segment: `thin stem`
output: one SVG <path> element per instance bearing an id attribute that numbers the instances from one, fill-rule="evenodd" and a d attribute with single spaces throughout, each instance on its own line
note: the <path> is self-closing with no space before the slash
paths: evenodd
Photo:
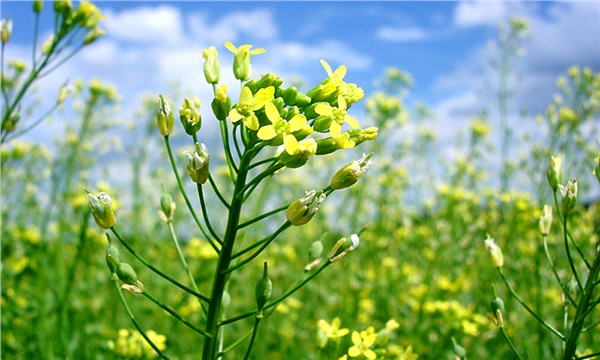
<path id="1" fill-rule="evenodd" d="M 563 225 L 564 232 L 563 230 L 565 248 L 568 262 L 579 289 L 580 292 L 583 292 L 583 287 L 580 279 L 572 259 L 568 242 L 567 229 L 567 216 L 563 216 L 563 221 L 564 227 Z"/>
<path id="2" fill-rule="evenodd" d="M 218 187 L 214 180 L 212 176 L 213 175 L 209 173 L 209 177 L 208 178 L 212 188 L 213 188 L 213 190 L 221 202 L 228 210 L 230 206 L 229 204 L 222 195 L 218 188 Z"/>
<path id="3" fill-rule="evenodd" d="M 250 262 L 264 251 L 277 236 L 291 226 L 291 222 L 287 221 L 279 227 L 275 232 L 268 236 L 260 248 L 247 258 L 233 266 L 230 267 L 223 272 L 225 273 L 230 273 L 235 270 L 241 267 Z M 233 259 L 237 256 L 232 256 Z M 242 251 L 243 253 L 247 251 Z"/>
<path id="4" fill-rule="evenodd" d="M 236 177 L 239 171 L 236 165 L 231 153 L 229 139 L 228 130 L 228 126 L 226 121 L 219 121 L 223 147 L 225 152 L 226 160 L 229 170 L 232 181 L 236 182 Z"/>
<path id="5" fill-rule="evenodd" d="M 210 300 L 209 298 L 187 287 L 155 267 L 137 253 L 125 240 L 119 233 L 114 226 L 111 228 L 111 230 L 115 236 L 124 247 L 137 259 L 155 273 L 178 287 L 183 290 L 191 294 L 204 301 L 209 302 Z"/>
<path id="6" fill-rule="evenodd" d="M 553 274 L 554 274 L 555 278 L 562 290 L 565 295 L 568 299 L 571 304 L 572 305 L 576 308 L 577 306 L 574 299 L 573 298 L 570 293 L 561 280 L 557 272 L 554 264 L 551 258 L 551 256 L 549 252 L 547 241 L 547 235 L 543 235 L 543 244 L 546 256 L 551 269 Z"/>
<path id="7" fill-rule="evenodd" d="M 582 356 L 576 358 L 577 360 L 586 359 L 587 359 L 600 356 L 600 352 L 596 352 L 594 353 Z"/>
<path id="8" fill-rule="evenodd" d="M 519 296 L 508 282 L 503 273 L 501 268 L 497 268 L 498 271 L 502 279 L 511 293 L 520 304 L 539 322 L 545 327 L 557 336 L 562 340 L 565 341 L 565 336 L 551 326 L 547 323 L 528 306 Z"/>
<path id="9" fill-rule="evenodd" d="M 29 126 L 11 135 L 6 137 L 6 141 L 9 141 L 14 139 L 30 131 L 34 128 L 36 127 L 44 121 L 59 105 L 60 104 L 56 103 L 54 105 Z"/>
<path id="10" fill-rule="evenodd" d="M 518 359 L 523 360 L 522 356 L 520 354 L 515 347 L 506 333 L 507 332 L 503 329 L 505 328 L 500 328 L 500 331 L 511 349 L 513 352 L 518 358 Z"/>
<path id="11" fill-rule="evenodd" d="M 557 215 L 564 230 L 566 227 L 566 232 L 568 236 L 576 250 L 588 269 L 588 270 L 591 269 L 591 265 L 585 257 L 582 251 L 577 244 L 574 239 L 566 225 L 565 221 L 560 208 L 558 200 L 557 191 L 553 191 L 553 195 L 556 211 L 557 209 Z"/>
<path id="12" fill-rule="evenodd" d="M 268 217 L 276 214 L 287 209 L 290 205 L 288 204 L 275 209 L 263 214 L 243 223 L 238 226 L 238 229 L 241 229 L 252 224 L 264 219 Z"/>
<path id="13" fill-rule="evenodd" d="M 168 135 L 164 137 L 166 146 L 168 154 L 177 183 L 181 193 L 191 214 L 200 230 L 209 243 L 218 254 L 219 252 L 219 248 L 214 242 L 214 241 L 205 230 L 196 214 L 184 188 L 176 166 L 176 164 L 172 152 Z"/>
<path id="14" fill-rule="evenodd" d="M 207 337 L 211 337 L 206 332 L 198 328 L 186 320 L 182 317 L 174 310 L 168 306 L 164 304 L 155 298 L 151 295 L 145 290 L 142 294 L 144 296 L 157 305 L 166 311 L 170 314 L 176 319 L 187 326 L 191 329 L 200 334 Z"/>
<path id="15" fill-rule="evenodd" d="M 207 227 L 209 231 L 213 237 L 219 244 L 223 244 L 223 241 L 215 231 L 209 219 L 205 201 L 201 184 L 197 183 L 197 189 L 200 202 L 202 211 L 203 218 Z"/>
<path id="16" fill-rule="evenodd" d="M 277 163 L 270 166 L 265 170 L 259 174 L 250 181 L 246 185 L 243 189 L 243 192 L 245 192 L 252 188 L 253 189 L 265 178 L 273 174 L 274 173 L 278 170 L 284 167 L 284 165 L 280 163 Z M 249 193 L 253 191 L 249 191 L 247 195 L 244 195 L 247 197 Z"/>
<path id="17" fill-rule="evenodd" d="M 114 283 L 120 299 L 130 319 L 138 331 L 146 341 L 155 351 L 162 359 L 170 359 L 166 356 L 162 352 L 146 334 L 137 321 L 134 316 L 124 296 L 121 288 L 119 285 L 119 281 L 115 275 Z"/>
<path id="18" fill-rule="evenodd" d="M 252 350 L 258 331 L 258 328 L 263 316 L 262 313 L 256 315 L 253 329 L 252 334 L 249 345 L 245 354 L 244 359 L 245 360 L 249 359 L 250 354 Z"/>
<path id="19" fill-rule="evenodd" d="M 253 329 L 248 331 L 244 334 L 244 335 L 240 337 L 233 343 L 226 348 L 222 350 L 217 354 L 217 358 L 221 357 L 227 353 L 243 343 L 248 337 L 252 335 L 253 331 Z"/>
<path id="20" fill-rule="evenodd" d="M 250 165 L 250 169 L 253 169 L 267 163 L 273 163 L 273 164 L 279 160 L 279 157 L 272 157 L 270 158 L 264 159 L 260 161 L 257 161 L 257 162 Z"/>

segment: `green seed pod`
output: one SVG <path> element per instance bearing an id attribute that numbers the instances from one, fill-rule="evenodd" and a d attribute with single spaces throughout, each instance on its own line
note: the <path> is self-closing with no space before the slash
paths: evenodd
<path id="1" fill-rule="evenodd" d="M 171 134 L 173 130 L 174 122 L 174 115 L 168 100 L 164 99 L 163 95 L 159 95 L 159 109 L 156 115 L 157 126 L 158 126 L 160 132 L 163 136 L 167 136 Z"/>
<path id="2" fill-rule="evenodd" d="M 503 301 L 500 297 L 496 297 L 491 301 L 490 305 L 490 309 L 495 315 L 497 311 L 504 312 L 504 305 Z"/>
<path id="3" fill-rule="evenodd" d="M 268 277 L 268 271 L 267 262 L 265 262 L 264 265 L 263 275 L 258 281 L 255 288 L 255 294 L 258 310 L 261 311 L 266 303 L 272 295 L 272 286 L 273 288 L 272 282 Z"/>
<path id="4" fill-rule="evenodd" d="M 455 356 L 456 354 L 456 359 L 459 360 L 465 360 L 467 359 L 465 350 L 461 345 L 457 343 L 453 337 L 451 339 L 453 343 L 453 348 Z"/>
<path id="5" fill-rule="evenodd" d="M 562 160 L 560 157 L 551 157 L 549 163 L 547 174 L 548 181 L 553 191 L 555 191 L 558 189 L 558 185 L 562 183 L 562 172 L 561 168 Z"/>
<path id="6" fill-rule="evenodd" d="M 125 263 L 119 263 L 116 270 L 117 275 L 120 280 L 124 283 L 129 285 L 133 285 L 137 286 L 138 284 L 138 278 L 136 273 L 134 270 L 129 264 Z"/>
<path id="7" fill-rule="evenodd" d="M 108 247 L 106 251 L 106 261 L 111 273 L 115 273 L 120 262 L 119 254 L 119 250 L 115 245 L 111 243 Z"/>

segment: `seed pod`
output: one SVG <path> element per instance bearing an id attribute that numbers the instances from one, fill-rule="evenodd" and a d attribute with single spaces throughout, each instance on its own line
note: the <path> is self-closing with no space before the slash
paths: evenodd
<path id="1" fill-rule="evenodd" d="M 272 281 L 268 277 L 268 269 L 267 262 L 264 262 L 264 268 L 263 275 L 258 281 L 256 285 L 255 294 L 258 310 L 261 311 L 266 303 L 272 295 Z"/>

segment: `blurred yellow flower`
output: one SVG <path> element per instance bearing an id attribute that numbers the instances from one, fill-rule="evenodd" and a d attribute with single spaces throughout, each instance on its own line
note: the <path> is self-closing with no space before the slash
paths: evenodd
<path id="1" fill-rule="evenodd" d="M 377 357 L 376 353 L 369 347 L 373 346 L 377 338 L 377 334 L 375 332 L 373 327 L 369 327 L 367 330 L 359 332 L 355 331 L 352 334 L 352 341 L 354 345 L 348 349 L 348 355 L 351 357 L 365 356 L 368 360 L 375 360 Z"/>

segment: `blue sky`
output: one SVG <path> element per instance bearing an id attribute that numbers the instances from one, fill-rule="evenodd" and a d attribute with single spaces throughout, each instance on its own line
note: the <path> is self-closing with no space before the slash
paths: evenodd
<path id="1" fill-rule="evenodd" d="M 374 82 L 386 67 L 396 67 L 411 74 L 415 82 L 409 101 L 420 100 L 433 108 L 436 115 L 432 125 L 437 129 L 461 129 L 482 107 L 481 91 L 489 71 L 486 66 L 489 62 L 488 42 L 496 36 L 498 23 L 516 15 L 527 19 L 531 26 L 525 46 L 526 54 L 518 67 L 523 76 L 516 90 L 514 111 L 526 106 L 532 117 L 546 107 L 555 91 L 556 77 L 573 65 L 589 66 L 600 71 L 600 2 L 484 2 L 480 1 L 434 2 L 423 1 L 375 2 L 219 2 L 101 1 L 96 3 L 107 17 L 104 23 L 107 35 L 79 54 L 42 83 L 41 91 L 54 99 L 57 88 L 64 78 L 98 78 L 116 85 L 122 96 L 125 117 L 137 109 L 141 93 L 171 93 L 175 82 L 180 84 L 184 96 L 198 95 L 205 105 L 210 101 L 211 89 L 203 82 L 201 50 L 213 44 L 217 47 L 222 66 L 222 80 L 234 84 L 230 69 L 232 55 L 222 46 L 225 41 L 265 48 L 267 52 L 254 58 L 254 75 L 272 71 L 286 80 L 300 74 L 310 86 L 326 76 L 318 60 L 326 59 L 334 68 L 344 63 L 348 69 L 347 81 L 359 84 L 368 96 L 375 91 Z M 14 35 L 7 47 L 7 57 L 30 58 L 32 18 L 30 2 L 2 1 L 2 17 L 12 17 L 14 22 Z M 41 33 L 48 35 L 52 9 L 50 2 L 45 7 Z M 452 131 L 442 131 L 442 138 L 454 136 Z M 356 117 L 363 116 L 358 107 Z"/>

